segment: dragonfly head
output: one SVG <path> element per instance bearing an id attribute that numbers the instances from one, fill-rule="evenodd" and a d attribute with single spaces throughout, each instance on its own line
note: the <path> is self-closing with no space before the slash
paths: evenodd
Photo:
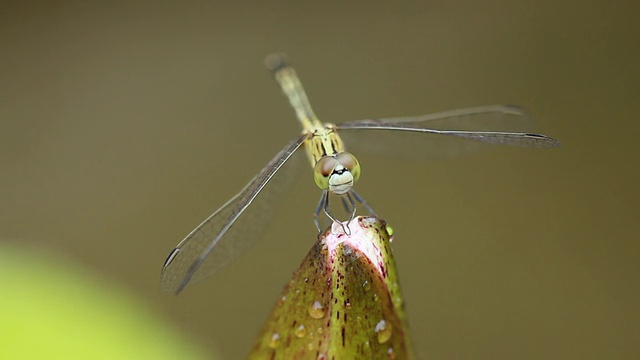
<path id="1" fill-rule="evenodd" d="M 329 190 L 339 195 L 347 193 L 359 178 L 360 174 L 360 165 L 355 156 L 347 152 L 343 152 L 333 156 L 324 156 L 318 160 L 314 168 L 314 179 L 317 185 L 323 190 Z"/>

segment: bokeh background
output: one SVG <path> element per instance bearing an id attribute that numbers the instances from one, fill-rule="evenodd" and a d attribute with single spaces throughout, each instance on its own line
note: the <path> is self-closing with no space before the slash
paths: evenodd
<path id="1" fill-rule="evenodd" d="M 563 147 L 551 150 L 492 147 L 471 154 L 417 161 L 358 154 L 364 168 L 358 190 L 396 230 L 394 245 L 414 341 L 420 357 L 442 359 L 636 358 L 640 352 L 639 225 L 640 200 L 638 162 L 640 56 L 638 6 L 632 1 L 599 1 L 473 2 L 424 2 L 420 4 L 296 2 L 127 2 L 98 5 L 81 2 L 6 2 L 0 16 L 0 242 L 54 255 L 139 300 L 151 312 L 197 346 L 231 359 L 244 357 L 284 285 L 316 238 L 311 216 L 319 194 L 306 169 L 281 210 L 272 214 L 272 226 L 248 253 L 205 282 L 193 286 L 177 297 L 162 292 L 158 275 L 167 254 L 187 232 L 239 190 L 278 151 L 300 131 L 292 112 L 261 62 L 269 52 L 286 51 L 299 72 L 319 117 L 332 122 L 371 117 L 413 115 L 469 106 L 500 103 L 521 105 L 534 113 L 540 131 L 562 140 Z"/>

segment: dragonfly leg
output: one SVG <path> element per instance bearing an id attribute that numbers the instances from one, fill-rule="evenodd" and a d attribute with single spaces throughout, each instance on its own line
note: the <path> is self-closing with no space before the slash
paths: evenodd
<path id="1" fill-rule="evenodd" d="M 346 228 L 349 230 L 348 232 L 344 231 L 348 234 L 350 234 L 349 224 L 355 217 L 357 209 L 356 204 L 354 197 L 351 193 L 352 192 L 347 192 L 342 198 L 343 204 L 345 205 L 345 209 L 346 209 L 348 213 L 350 210 L 350 216 L 347 222 Z M 348 199 L 349 203 L 348 205 L 346 202 L 345 197 Z M 350 209 L 349 207 L 350 204 Z"/>
<path id="2" fill-rule="evenodd" d="M 346 195 L 350 203 L 351 207 L 351 213 L 349 219 L 347 223 L 351 222 L 354 218 L 356 214 L 357 209 L 354 197 L 351 193 L 352 192 L 348 192 Z"/>
<path id="3" fill-rule="evenodd" d="M 321 210 L 325 205 L 324 205 L 328 200 L 328 191 L 323 191 L 317 206 L 314 213 L 314 223 L 318 231 L 318 234 L 322 232 L 319 219 L 319 215 Z"/>
<path id="4" fill-rule="evenodd" d="M 361 204 L 366 208 L 369 213 L 375 217 L 378 217 L 374 210 L 372 208 L 356 191 L 352 189 L 348 192 L 351 194 L 352 194 L 356 201 Z"/>
<path id="5" fill-rule="evenodd" d="M 333 216 L 329 210 L 329 196 L 327 191 L 325 195 L 327 196 L 323 195 L 324 204 L 323 208 L 325 215 L 331 219 L 332 221 L 340 224 L 345 234 L 350 235 L 350 230 L 348 227 L 348 223 L 346 227 L 345 226 L 345 225 L 335 217 Z M 354 210 L 355 212 L 355 207 Z"/>
<path id="6" fill-rule="evenodd" d="M 352 210 L 352 206 L 350 206 L 348 200 L 347 202 L 348 195 L 347 193 L 347 196 L 340 196 L 341 201 L 343 205 L 343 207 L 347 213 L 351 212 Z M 353 203 L 353 201 L 350 202 Z"/>

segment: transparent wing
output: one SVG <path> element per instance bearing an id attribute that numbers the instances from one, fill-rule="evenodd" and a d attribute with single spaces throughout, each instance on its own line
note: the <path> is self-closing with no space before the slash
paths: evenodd
<path id="1" fill-rule="evenodd" d="M 269 198 L 270 193 L 274 190 L 269 182 L 285 163 L 308 138 L 309 134 L 304 134 L 280 151 L 242 190 L 185 237 L 169 255 L 162 268 L 161 276 L 163 289 L 168 292 L 180 293 L 189 282 L 196 282 L 207 277 L 228 263 L 251 244 L 256 237 L 256 230 L 265 226 L 267 221 L 265 215 L 252 217 L 246 210 L 255 202 L 262 203 Z M 265 186 L 269 186 L 268 190 L 261 194 Z"/>
<path id="2" fill-rule="evenodd" d="M 349 148 L 353 145 L 357 146 L 365 139 L 369 146 L 375 144 L 374 150 L 396 156 L 404 151 L 415 152 L 416 148 L 406 143 L 420 141 L 420 149 L 424 154 L 424 146 L 432 146 L 427 153 L 455 153 L 466 145 L 453 141 L 438 141 L 447 138 L 469 139 L 487 143 L 501 144 L 528 147 L 554 147 L 560 145 L 558 141 L 544 135 L 529 132 L 533 127 L 534 122 L 529 114 L 521 108 L 515 106 L 493 105 L 453 110 L 420 116 L 412 117 L 369 119 L 345 122 L 336 125 Z M 389 132 L 367 131 L 349 131 L 351 130 L 393 130 L 397 133 L 404 132 L 436 135 L 426 143 L 423 136 L 391 136 Z"/>

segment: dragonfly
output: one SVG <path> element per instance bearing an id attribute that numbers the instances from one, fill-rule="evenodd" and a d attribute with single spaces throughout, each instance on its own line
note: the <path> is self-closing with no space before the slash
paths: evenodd
<path id="1" fill-rule="evenodd" d="M 312 109 L 304 89 L 295 71 L 283 54 L 272 54 L 266 58 L 265 63 L 288 100 L 303 129 L 301 134 L 277 153 L 251 181 L 237 194 L 194 229 L 171 251 L 162 268 L 161 275 L 163 290 L 179 294 L 190 283 L 197 282 L 211 275 L 237 256 L 241 247 L 254 241 L 261 229 L 251 230 L 254 222 L 259 222 L 267 217 L 266 211 L 253 216 L 251 210 L 284 185 L 270 185 L 284 176 L 278 173 L 300 148 L 304 148 L 312 169 L 315 183 L 321 190 L 321 196 L 314 214 L 314 222 L 320 233 L 320 214 L 324 213 L 332 222 L 343 223 L 332 214 L 329 203 L 331 193 L 341 198 L 349 216 L 343 228 L 348 235 L 348 223 L 355 217 L 359 204 L 375 217 L 375 212 L 353 188 L 361 173 L 361 165 L 354 155 L 346 151 L 340 134 L 360 130 L 371 130 L 389 132 L 407 132 L 429 134 L 445 137 L 466 139 L 489 143 L 526 147 L 555 147 L 560 144 L 557 140 L 541 134 L 515 131 L 463 130 L 444 130 L 431 127 L 434 123 L 454 123 L 457 119 L 466 118 L 472 122 L 474 118 L 508 116 L 525 117 L 527 112 L 515 106 L 495 105 L 459 109 L 413 117 L 367 119 L 334 124 L 321 122 Z"/>

